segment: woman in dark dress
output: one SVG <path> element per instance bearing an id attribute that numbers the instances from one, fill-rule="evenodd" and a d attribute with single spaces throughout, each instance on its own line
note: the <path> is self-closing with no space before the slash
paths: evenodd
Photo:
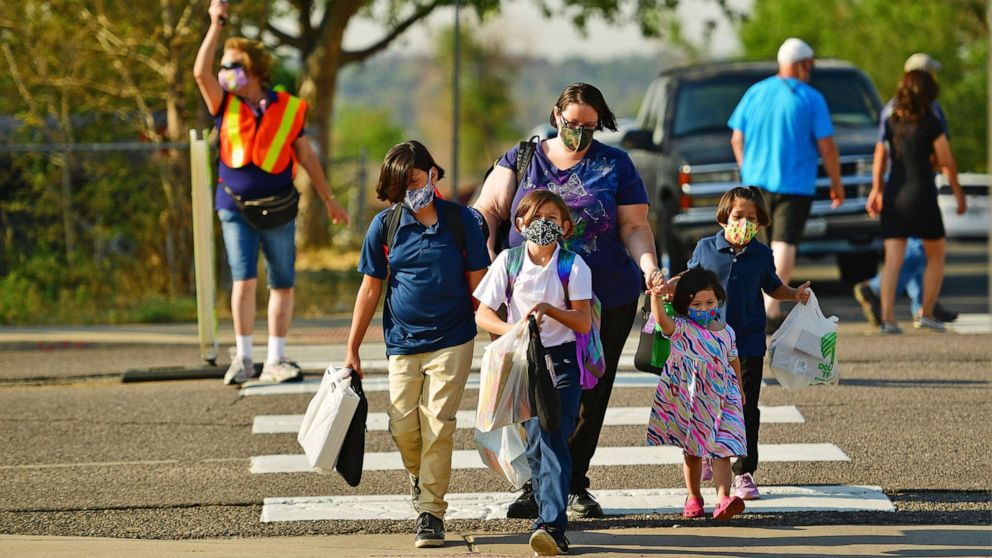
<path id="1" fill-rule="evenodd" d="M 937 83 L 929 73 L 918 70 L 905 73 L 900 82 L 892 115 L 886 120 L 883 141 L 876 144 L 873 166 L 873 186 L 867 202 L 867 210 L 871 216 L 880 216 L 884 240 L 885 258 L 881 286 L 882 334 L 902 333 L 894 317 L 894 304 L 896 284 L 903 261 L 908 236 L 922 238 L 927 260 L 924 276 L 924 291 L 921 311 L 914 317 L 914 327 L 941 331 L 945 328 L 933 315 L 935 301 L 940 291 L 944 270 L 945 248 L 945 232 L 938 204 L 932 157 L 945 174 L 957 200 L 957 212 L 962 215 L 966 208 L 965 196 L 959 184 L 947 138 L 932 108 L 938 92 Z M 891 163 L 888 180 L 883 182 L 887 162 Z"/>

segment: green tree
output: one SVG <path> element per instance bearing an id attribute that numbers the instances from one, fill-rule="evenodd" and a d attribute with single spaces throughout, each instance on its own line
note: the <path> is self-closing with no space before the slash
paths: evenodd
<path id="1" fill-rule="evenodd" d="M 459 189 L 464 185 L 470 188 L 478 186 L 484 173 L 511 143 L 520 139 L 522 133 L 515 125 L 516 108 L 511 96 L 517 73 L 516 64 L 505 56 L 497 42 L 477 39 L 478 34 L 470 25 L 461 28 L 460 44 L 461 72 L 459 119 L 461 123 L 459 133 L 459 168 L 462 172 L 462 184 L 456 185 Z M 435 45 L 434 63 L 427 72 L 418 92 L 418 126 L 427 145 L 441 160 L 452 161 L 454 28 L 449 26 L 438 35 Z"/>
<path id="2" fill-rule="evenodd" d="M 906 57 L 915 52 L 926 52 L 944 64 L 938 76 L 941 88 L 940 101 L 948 116 L 952 147 L 962 170 L 984 169 L 987 165 L 985 148 L 986 142 L 988 29 L 985 19 L 985 3 L 977 0 L 943 0 L 939 2 L 921 2 L 917 0 L 823 0 L 816 2 L 800 0 L 756 0 L 752 16 L 741 27 L 741 37 L 748 58 L 773 58 L 781 41 L 790 36 L 801 37 L 812 45 L 818 56 L 844 59 L 855 63 L 870 75 L 884 99 L 894 94 Z"/>

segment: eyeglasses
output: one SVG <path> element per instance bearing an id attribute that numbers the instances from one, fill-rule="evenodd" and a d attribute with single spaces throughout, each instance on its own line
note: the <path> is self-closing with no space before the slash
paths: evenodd
<path id="1" fill-rule="evenodd" d="M 226 63 L 220 65 L 220 68 L 226 70 L 232 70 L 240 68 L 244 68 L 244 63 L 238 61 Z"/>
<path id="2" fill-rule="evenodd" d="M 594 124 L 590 124 L 574 123 L 570 122 L 561 115 L 560 120 L 563 127 L 576 131 L 584 130 L 591 131 L 596 131 L 599 126 L 598 123 Z"/>

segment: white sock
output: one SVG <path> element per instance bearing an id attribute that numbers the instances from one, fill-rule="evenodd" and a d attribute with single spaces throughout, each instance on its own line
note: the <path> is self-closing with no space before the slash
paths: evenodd
<path id="1" fill-rule="evenodd" d="M 252 335 L 236 335 L 236 352 L 238 357 L 252 359 Z"/>
<path id="2" fill-rule="evenodd" d="M 270 336 L 268 339 L 268 353 L 266 363 L 272 364 L 278 363 L 284 356 L 286 341 L 285 337 Z"/>

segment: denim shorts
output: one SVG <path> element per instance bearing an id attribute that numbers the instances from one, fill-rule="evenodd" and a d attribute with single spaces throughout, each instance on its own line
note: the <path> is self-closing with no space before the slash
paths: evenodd
<path id="1" fill-rule="evenodd" d="M 238 211 L 220 209 L 218 213 L 221 223 L 222 233 L 233 280 L 238 281 L 248 280 L 257 278 L 258 251 L 260 244 L 265 259 L 267 280 L 269 288 L 282 289 L 293 288 L 295 280 L 295 220 L 273 229 L 257 230 L 250 226 Z"/>

